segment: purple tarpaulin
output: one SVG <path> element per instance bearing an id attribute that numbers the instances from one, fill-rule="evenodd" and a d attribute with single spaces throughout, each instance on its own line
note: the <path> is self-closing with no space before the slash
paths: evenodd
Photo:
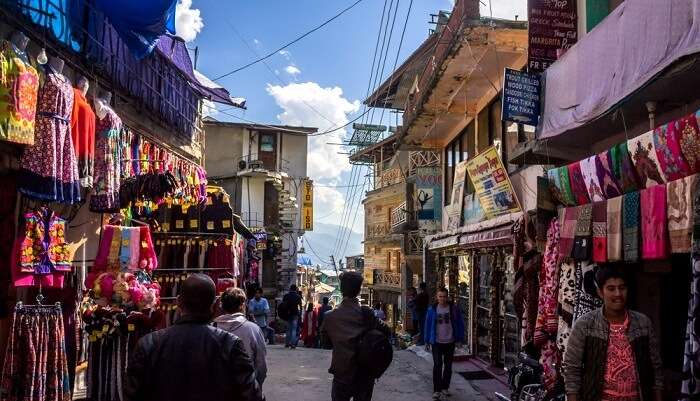
<path id="1" fill-rule="evenodd" d="M 588 34 L 582 38 L 545 72 L 545 88 L 543 113 L 538 131 L 538 138 L 551 138 L 583 125 L 601 116 L 612 107 L 641 87 L 657 74 L 680 58 L 700 51 L 700 0 L 635 0 L 624 2 Z"/>

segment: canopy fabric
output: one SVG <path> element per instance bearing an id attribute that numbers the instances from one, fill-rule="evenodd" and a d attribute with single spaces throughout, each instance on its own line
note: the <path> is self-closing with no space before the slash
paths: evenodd
<path id="1" fill-rule="evenodd" d="M 583 125 L 602 116 L 617 104 L 642 87 L 674 62 L 685 56 L 700 52 L 700 0 L 677 0 L 669 1 L 647 0 L 624 1 L 604 20 L 567 52 L 545 72 L 544 107 L 537 133 L 538 138 L 551 138 Z"/>
<path id="2" fill-rule="evenodd" d="M 311 266 L 313 265 L 312 261 L 310 257 L 305 255 L 297 255 L 297 265 L 302 266 Z"/>

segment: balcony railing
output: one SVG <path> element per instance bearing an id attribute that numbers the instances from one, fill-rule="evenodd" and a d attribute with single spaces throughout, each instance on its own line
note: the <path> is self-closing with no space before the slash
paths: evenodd
<path id="1" fill-rule="evenodd" d="M 374 270 L 374 285 L 375 287 L 379 286 L 400 289 L 401 287 L 401 273 L 386 272 L 381 270 Z"/>
<path id="2" fill-rule="evenodd" d="M 274 172 L 283 172 L 290 173 L 290 161 L 281 158 L 279 165 L 275 155 L 275 160 L 266 159 L 265 155 L 256 153 L 240 156 L 237 160 L 235 168 L 239 171 L 254 170 L 262 170 Z"/>
<path id="3" fill-rule="evenodd" d="M 378 189 L 396 184 L 404 181 L 403 173 L 400 168 L 395 168 L 389 169 L 383 171 L 376 177 L 375 182 L 375 188 L 373 189 Z"/>
<path id="4" fill-rule="evenodd" d="M 413 177 L 416 173 L 419 167 L 439 167 L 441 162 L 440 151 L 424 150 L 426 151 L 413 151 L 409 152 L 408 175 Z"/>
<path id="5" fill-rule="evenodd" d="M 394 229 L 404 224 L 408 221 L 408 216 L 409 214 L 407 210 L 407 203 L 404 201 L 396 207 L 391 211 L 391 228 Z"/>
<path id="6" fill-rule="evenodd" d="M 421 256 L 423 253 L 423 237 L 419 231 L 412 231 L 407 234 L 406 248 L 405 250 L 407 255 L 416 256 Z"/>

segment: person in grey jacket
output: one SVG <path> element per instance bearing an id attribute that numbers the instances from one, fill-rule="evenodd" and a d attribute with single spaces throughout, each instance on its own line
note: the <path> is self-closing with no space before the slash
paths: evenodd
<path id="1" fill-rule="evenodd" d="M 596 272 L 596 282 L 599 294 L 604 302 L 604 306 L 583 316 L 575 322 L 567 344 L 563 366 L 567 401 L 630 400 L 661 401 L 663 388 L 662 366 L 657 339 L 650 319 L 646 315 L 627 309 L 627 288 L 625 278 L 619 269 L 607 265 Z"/>
<path id="2" fill-rule="evenodd" d="M 236 335 L 242 340 L 246 351 L 253 361 L 255 368 L 257 381 L 261 388 L 267 374 L 266 357 L 266 348 L 265 339 L 261 329 L 257 324 L 247 320 L 246 315 L 246 295 L 242 289 L 233 287 L 225 290 L 221 296 L 221 305 L 223 310 L 226 314 L 220 316 L 215 319 L 213 325 L 221 329 Z"/>

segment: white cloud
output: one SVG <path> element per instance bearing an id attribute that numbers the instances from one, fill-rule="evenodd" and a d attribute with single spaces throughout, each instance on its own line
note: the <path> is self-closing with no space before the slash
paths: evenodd
<path id="1" fill-rule="evenodd" d="M 276 75 L 279 75 L 280 73 L 281 72 L 277 69 L 274 70 L 274 71 Z"/>
<path id="2" fill-rule="evenodd" d="M 301 73 L 301 70 L 297 67 L 293 65 L 290 65 L 286 67 L 285 70 L 289 75 L 294 76 L 295 76 Z"/>
<path id="3" fill-rule="evenodd" d="M 279 51 L 279 54 L 283 56 L 286 60 L 290 61 L 291 59 L 291 52 L 290 52 L 287 50 L 283 50 Z"/>
<path id="4" fill-rule="evenodd" d="M 267 84 L 267 91 L 284 111 L 276 116 L 283 125 L 315 127 L 321 132 L 330 130 L 348 123 L 348 115 L 359 110 L 361 103 L 357 100 L 351 101 L 345 98 L 340 87 L 322 87 L 316 82 L 306 82 L 302 83 L 291 83 L 285 86 Z M 348 132 L 343 128 L 328 134 L 308 137 L 307 173 L 316 183 L 324 185 L 341 185 L 342 175 L 352 169 L 347 156 L 338 154 L 341 148 L 327 143 L 341 143 Z M 333 224 L 339 223 L 344 201 L 344 194 L 337 189 L 318 186 L 316 208 L 319 216 L 330 214 L 321 221 Z"/>
<path id="5" fill-rule="evenodd" d="M 260 46 L 261 42 L 257 39 L 253 39 L 253 41 L 256 46 Z"/>
<path id="6" fill-rule="evenodd" d="M 515 19 L 515 15 L 518 15 L 518 20 L 527 20 L 527 1 L 521 0 L 484 0 L 480 7 L 480 12 L 482 16 L 489 17 L 491 16 L 491 8 L 493 11 L 493 17 L 507 19 L 511 20 Z"/>
<path id="7" fill-rule="evenodd" d="M 176 34 L 187 42 L 193 41 L 200 32 L 204 26 L 204 23 L 199 9 L 192 9 L 192 0 L 179 0 L 176 7 Z"/>

